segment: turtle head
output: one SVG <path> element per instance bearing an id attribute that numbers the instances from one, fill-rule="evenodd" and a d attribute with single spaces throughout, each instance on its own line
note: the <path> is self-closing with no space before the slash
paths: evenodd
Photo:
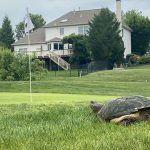
<path id="1" fill-rule="evenodd" d="M 90 108 L 92 109 L 94 113 L 98 113 L 102 107 L 104 105 L 99 103 L 98 103 L 95 101 L 91 101 L 90 104 Z"/>

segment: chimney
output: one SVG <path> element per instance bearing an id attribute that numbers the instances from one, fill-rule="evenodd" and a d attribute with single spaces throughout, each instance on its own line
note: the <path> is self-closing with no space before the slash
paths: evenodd
<path id="1" fill-rule="evenodd" d="M 122 21 L 121 8 L 121 0 L 116 0 L 116 17 L 118 21 L 119 23 L 120 21 L 120 30 L 121 30 L 120 34 L 122 37 Z"/>

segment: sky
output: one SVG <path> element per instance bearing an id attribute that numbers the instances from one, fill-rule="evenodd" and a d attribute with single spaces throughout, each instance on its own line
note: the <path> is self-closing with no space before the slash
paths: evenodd
<path id="1" fill-rule="evenodd" d="M 47 23 L 48 23 L 70 11 L 77 10 L 84 10 L 93 9 L 106 8 L 106 7 L 113 11 L 115 11 L 115 1 L 117 0 L 0 0 L 0 27 L 1 27 L 4 16 L 8 16 L 14 29 L 15 29 L 15 25 L 22 21 L 25 16 L 26 12 L 27 7 L 28 8 L 30 13 L 37 14 L 41 14 Z M 123 12 L 134 9 L 140 11 L 141 11 L 144 16 L 149 16 L 150 19 L 150 10 L 149 8 L 150 4 L 150 0 L 121 0 L 122 2 L 122 8 Z"/>

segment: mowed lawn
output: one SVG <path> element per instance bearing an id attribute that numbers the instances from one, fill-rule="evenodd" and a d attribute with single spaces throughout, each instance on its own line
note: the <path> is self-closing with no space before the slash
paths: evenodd
<path id="1" fill-rule="evenodd" d="M 150 123 L 144 122 L 127 127 L 119 126 L 109 123 L 102 122 L 97 119 L 96 115 L 91 112 L 89 105 L 90 100 L 96 100 L 103 103 L 106 101 L 119 97 L 127 95 L 142 95 L 150 98 L 150 66 L 141 66 L 138 68 L 123 70 L 101 71 L 84 76 L 80 78 L 78 77 L 60 77 L 48 76 L 44 79 L 40 81 L 34 81 L 32 84 L 33 95 L 32 93 L 33 102 L 30 101 L 30 95 L 28 94 L 29 88 L 29 83 L 24 81 L 14 82 L 0 82 L 0 149 L 5 150 L 40 150 L 96 150 L 145 150 L 150 149 Z"/>

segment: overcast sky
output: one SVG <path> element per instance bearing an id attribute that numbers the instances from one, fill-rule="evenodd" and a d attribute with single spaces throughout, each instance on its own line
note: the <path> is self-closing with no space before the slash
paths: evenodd
<path id="1" fill-rule="evenodd" d="M 96 9 L 105 7 L 106 8 L 107 7 L 113 11 L 115 11 L 115 1 L 117 0 L 0 0 L 0 27 L 1 27 L 4 16 L 6 16 L 7 15 L 11 21 L 14 29 L 15 27 L 15 25 L 22 21 L 24 17 L 26 12 L 26 9 L 28 6 L 30 14 L 31 13 L 37 14 L 41 14 L 47 23 L 48 23 L 66 13 L 75 9 L 76 10 L 80 9 L 79 8 L 79 6 L 81 10 L 90 9 Z M 142 12 L 143 15 L 148 16 L 149 16 L 150 19 L 150 0 L 122 0 L 122 10 L 125 12 L 129 10 L 134 9 Z"/>

